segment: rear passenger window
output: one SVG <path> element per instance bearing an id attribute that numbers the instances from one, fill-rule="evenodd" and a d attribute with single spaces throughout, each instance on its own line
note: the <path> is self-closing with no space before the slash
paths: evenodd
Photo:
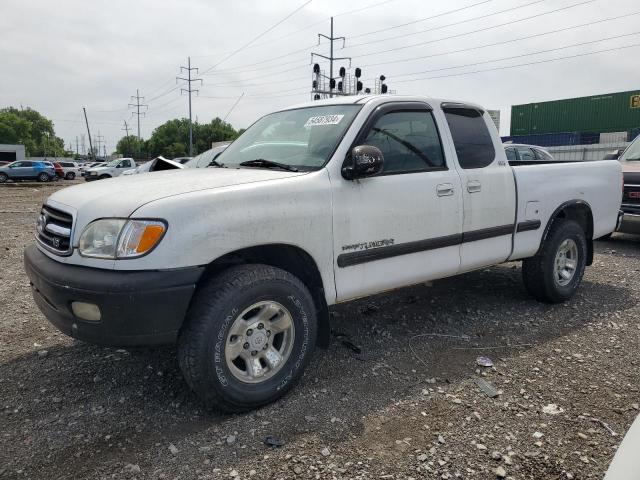
<path id="1" fill-rule="evenodd" d="M 387 113 L 381 116 L 370 129 L 364 139 L 363 144 L 375 146 L 381 150 L 384 156 L 384 162 L 382 174 L 389 173 L 405 173 L 435 169 L 442 169 L 446 168 L 441 144 L 437 128 L 431 112 L 424 110 L 420 111 L 400 111 Z"/>
<path id="2" fill-rule="evenodd" d="M 544 161 L 553 161 L 553 157 L 551 157 L 551 155 L 544 151 L 537 149 L 533 149 L 535 153 L 537 158 Z"/>
<path id="3" fill-rule="evenodd" d="M 518 150 L 518 155 L 519 153 L 520 160 L 527 161 L 532 161 L 536 159 L 532 149 L 524 147 L 519 147 Z"/>
<path id="4" fill-rule="evenodd" d="M 470 108 L 456 107 L 443 107 L 445 114 L 452 136 L 458 159 L 460 166 L 465 169 L 483 168 L 491 164 L 495 158 L 495 150 L 493 145 L 493 141 L 481 112 Z"/>
<path id="5" fill-rule="evenodd" d="M 515 149 L 511 148 L 508 148 L 504 151 L 506 152 L 506 156 L 508 160 L 513 160 L 513 161 L 517 160 Z"/>

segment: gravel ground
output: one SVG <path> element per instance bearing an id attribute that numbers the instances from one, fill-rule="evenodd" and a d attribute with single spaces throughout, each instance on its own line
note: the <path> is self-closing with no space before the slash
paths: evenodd
<path id="1" fill-rule="evenodd" d="M 616 234 L 610 241 L 597 243 L 595 261 L 573 301 L 553 306 L 536 303 L 524 292 L 519 264 L 508 264 L 343 305 L 333 308 L 333 341 L 328 351 L 319 350 L 301 383 L 283 400 L 253 413 L 229 416 L 205 411 L 181 378 L 173 348 L 124 350 L 101 348 L 75 341 L 56 332 L 34 305 L 22 264 L 22 249 L 32 240 L 36 216 L 43 199 L 62 184 L 0 187 L 0 478 L 149 478 L 153 479 L 280 478 L 375 478 L 564 479 L 601 478 L 626 430 L 637 415 L 640 401 L 639 340 L 640 238 Z M 492 399 L 477 385 L 484 380 L 497 391 Z M 479 354 L 491 358 L 494 367 L 476 366 Z M 268 435 L 284 443 L 280 448 L 264 445 Z"/>

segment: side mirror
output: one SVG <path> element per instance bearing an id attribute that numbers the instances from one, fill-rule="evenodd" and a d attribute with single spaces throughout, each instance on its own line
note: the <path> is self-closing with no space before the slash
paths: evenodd
<path id="1" fill-rule="evenodd" d="M 373 176 L 381 172 L 383 165 L 383 155 L 380 149 L 374 146 L 366 145 L 361 145 L 353 148 L 350 155 L 346 160 L 342 168 L 342 174 L 345 179 L 351 180 Z"/>

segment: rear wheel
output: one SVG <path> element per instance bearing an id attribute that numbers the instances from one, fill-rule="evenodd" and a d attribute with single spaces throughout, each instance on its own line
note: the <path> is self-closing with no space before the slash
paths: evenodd
<path id="1" fill-rule="evenodd" d="M 98 179 L 106 179 L 111 178 L 111 176 L 107 174 L 103 174 L 98 177 Z"/>
<path id="2" fill-rule="evenodd" d="M 48 174 L 44 172 L 40 172 L 42 173 L 38 174 L 37 179 L 40 182 L 46 182 L 50 180 L 50 178 Z"/>
<path id="3" fill-rule="evenodd" d="M 581 226 L 574 221 L 558 219 L 553 222 L 540 252 L 534 257 L 524 260 L 523 265 L 523 277 L 526 289 L 537 300 L 550 303 L 559 303 L 567 300 L 572 297 L 580 284 L 585 270 L 587 254 L 587 243 L 585 233 Z"/>
<path id="4" fill-rule="evenodd" d="M 6 173 L 0 172 L 0 183 L 5 183 L 8 179 L 8 175 Z"/>
<path id="5" fill-rule="evenodd" d="M 69 180 L 74 180 L 75 178 L 75 173 L 73 172 L 68 172 L 65 176 L 66 179 Z"/>
<path id="6" fill-rule="evenodd" d="M 243 265 L 234 267 L 207 281 L 196 292 L 178 342 L 178 353 L 180 366 L 187 382 L 207 406 L 230 412 L 242 411 L 258 407 L 274 401 L 286 393 L 300 377 L 312 354 L 317 334 L 315 307 L 309 291 L 301 281 L 286 271 L 265 265 Z"/>

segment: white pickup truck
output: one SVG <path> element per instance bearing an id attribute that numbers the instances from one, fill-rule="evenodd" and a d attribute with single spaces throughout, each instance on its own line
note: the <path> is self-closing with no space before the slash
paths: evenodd
<path id="1" fill-rule="evenodd" d="M 64 333 L 88 342 L 116 346 L 177 343 L 179 362 L 187 382 L 209 406 L 228 411 L 240 411 L 263 405 L 283 395 L 300 377 L 315 346 L 329 343 L 329 305 L 385 291 L 466 272 L 511 260 L 523 260 L 524 285 L 536 300 L 559 303 L 573 296 L 593 255 L 593 240 L 614 231 L 620 213 L 622 176 L 619 162 L 608 161 L 510 166 L 491 119 L 480 106 L 422 97 L 385 95 L 350 97 L 306 103 L 269 114 L 254 123 L 206 169 L 189 169 L 111 180 L 59 190 L 46 200 L 37 223 L 36 243 L 25 250 L 25 264 L 36 302 L 47 318 Z"/>
<path id="2" fill-rule="evenodd" d="M 120 176 L 120 175 L 126 171 L 137 167 L 136 162 L 131 158 L 117 158 L 103 165 L 87 169 L 84 176 L 86 181 L 101 180 Z"/>

